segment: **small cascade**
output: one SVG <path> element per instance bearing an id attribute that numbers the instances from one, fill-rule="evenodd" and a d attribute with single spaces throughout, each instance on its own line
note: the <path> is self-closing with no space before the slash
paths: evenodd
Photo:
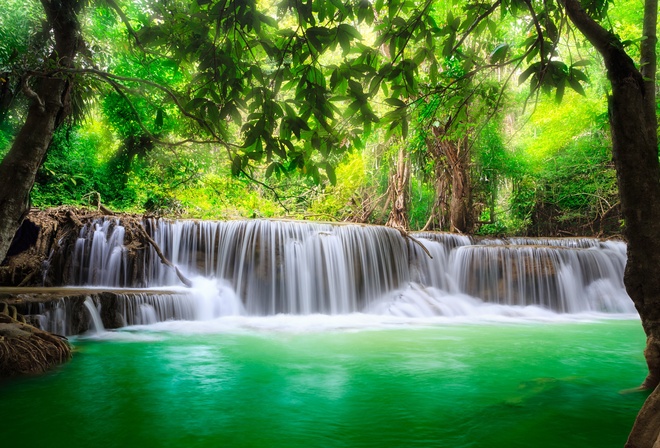
<path id="1" fill-rule="evenodd" d="M 419 239 L 423 239 L 436 242 L 440 244 L 448 251 L 450 251 L 458 247 L 474 244 L 469 236 L 459 234 L 442 232 L 414 232 L 413 236 Z"/>
<path id="2" fill-rule="evenodd" d="M 67 335 L 72 334 L 71 327 L 67 318 L 67 311 L 66 302 L 62 297 L 50 303 L 50 307 L 43 303 L 36 303 L 36 310 L 28 309 L 25 314 L 35 316 L 36 322 L 39 328 L 49 332 L 61 335 Z"/>
<path id="3" fill-rule="evenodd" d="M 452 253 L 451 276 L 456 279 L 456 290 L 491 303 L 522 306 L 535 305 L 562 313 L 595 312 L 622 313 L 634 313 L 633 303 L 627 296 L 623 283 L 623 270 L 625 266 L 625 244 L 610 242 L 602 246 L 593 244 L 589 249 L 569 249 L 559 244 L 548 246 L 503 245 L 463 246 Z"/>
<path id="4" fill-rule="evenodd" d="M 85 299 L 83 305 L 89 314 L 91 324 L 90 331 L 97 334 L 104 333 L 105 329 L 98 310 L 95 305 L 91 297 L 87 296 Z"/>
<path id="5" fill-rule="evenodd" d="M 189 278 L 198 279 L 190 292 L 167 296 L 131 294 L 130 299 L 120 301 L 120 314 L 124 325 L 138 325 L 173 319 L 212 319 L 224 315 L 335 314 L 362 312 L 411 316 L 450 315 L 476 309 L 473 302 L 508 307 L 533 307 L 558 313 L 635 313 L 634 308 L 625 291 L 622 280 L 626 259 L 625 243 L 587 238 L 524 238 L 488 239 L 436 232 L 417 232 L 406 238 L 394 229 L 378 226 L 259 220 L 222 222 L 210 221 L 147 219 L 142 223 L 165 256 Z M 164 264 L 151 246 L 125 245 L 125 230 L 120 220 L 114 219 L 92 221 L 81 230 L 69 265 L 76 284 L 112 287 L 153 288 L 181 286 L 176 273 Z"/>
<path id="6" fill-rule="evenodd" d="M 76 285 L 95 285 L 118 287 L 130 286 L 128 281 L 127 270 L 126 250 L 124 246 L 125 229 L 120 224 L 118 219 L 109 220 L 97 219 L 83 227 L 76 242 L 71 267 L 71 277 Z"/>
<path id="7" fill-rule="evenodd" d="M 34 290 L 29 298 L 25 295 L 11 304 L 35 325 L 44 330 L 66 336 L 89 332 L 102 332 L 106 330 L 135 325 L 146 325 L 171 320 L 206 320 L 224 316 L 245 314 L 241 302 L 227 285 L 206 279 L 199 279 L 193 289 L 174 292 L 141 290 L 105 291 L 90 288 L 60 289 L 58 293 L 54 293 L 48 288 Z"/>
<path id="8" fill-rule="evenodd" d="M 506 238 L 499 238 L 495 239 L 487 238 L 482 238 L 472 244 L 482 245 L 511 246 L 555 246 L 578 249 L 584 249 L 594 247 L 599 247 L 603 242 L 596 238 L 580 237 L 554 238 L 549 238 L 510 237 Z"/>
<path id="9" fill-rule="evenodd" d="M 124 326 L 153 324 L 153 323 L 171 320 L 194 320 L 196 317 L 196 306 L 194 296 L 188 293 L 174 294 L 164 293 L 166 294 L 150 293 L 145 293 L 117 294 L 117 313 L 121 316 L 121 320 Z"/>

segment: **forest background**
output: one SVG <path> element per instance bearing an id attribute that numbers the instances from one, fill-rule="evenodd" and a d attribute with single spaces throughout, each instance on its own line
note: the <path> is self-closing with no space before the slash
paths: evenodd
<path id="1" fill-rule="evenodd" d="M 356 134 L 333 151 L 311 151 L 303 146 L 266 151 L 267 140 L 248 141 L 255 122 L 238 102 L 225 109 L 211 106 L 195 96 L 200 74 L 216 63 L 204 59 L 203 42 L 194 40 L 201 22 L 189 21 L 180 36 L 182 45 L 202 47 L 180 59 L 171 51 L 143 51 L 146 44 L 158 49 L 158 39 L 166 40 L 152 25 L 163 14 L 194 14 L 189 8 L 202 8 L 207 2 L 200 1 L 184 8 L 163 2 L 100 3 L 86 9 L 81 21 L 87 40 L 86 56 L 103 70 L 121 76 L 122 89 L 100 79 L 78 92 L 71 118 L 57 130 L 31 194 L 31 205 L 40 208 L 62 205 L 104 206 L 115 211 L 210 219 L 269 217 L 386 224 L 413 230 L 448 230 L 486 235 L 618 235 L 622 225 L 611 147 L 606 99 L 610 89 L 598 55 L 584 40 L 566 32 L 547 37 L 556 55 L 570 56 L 571 64 L 556 63 L 562 74 L 550 89 L 530 87 L 529 39 L 535 39 L 535 28 L 513 16 L 503 18 L 497 26 L 483 21 L 483 30 L 462 41 L 460 51 L 482 62 L 474 76 L 465 76 L 470 70 L 455 51 L 437 51 L 433 59 L 422 53 L 429 48 L 425 37 L 405 47 L 410 60 L 420 62 L 401 76 L 404 84 L 417 84 L 421 94 L 403 101 L 391 98 L 385 88 L 364 92 L 372 122 L 339 123 Z M 0 19 L 0 159 L 9 149 L 15 134 L 24 122 L 29 98 L 21 87 L 36 59 L 44 58 L 43 9 L 38 3 L 10 0 Z M 351 116 L 356 87 L 340 63 L 347 56 L 360 57 L 362 41 L 373 45 L 378 35 L 378 21 L 372 18 L 346 28 L 343 40 L 333 36 L 334 48 L 329 49 L 319 36 L 318 66 L 324 70 L 322 86 L 333 91 L 345 117 Z M 640 1 L 622 0 L 610 5 L 606 18 L 636 60 L 643 12 Z M 186 92 L 189 100 L 184 109 L 223 123 L 220 140 L 195 133 L 168 96 L 168 92 Z M 439 24 L 463 13 L 461 2 L 432 2 L 430 14 Z M 317 132 L 293 120 L 275 130 L 282 136 Z M 249 54 L 249 42 L 245 56 L 271 74 L 278 69 L 266 55 Z M 316 150 L 327 135 L 310 135 L 305 144 Z M 433 83 L 453 86 L 454 91 L 432 89 Z M 278 5 L 261 2 L 276 18 Z M 289 93 L 292 104 L 309 91 Z M 264 33 L 277 31 L 263 18 Z M 233 73 L 227 67 L 218 80 L 229 79 Z M 279 109 L 275 114 L 296 116 L 296 112 Z M 518 58 L 526 62 L 516 65 L 502 63 Z M 269 93 L 255 90 L 251 95 L 266 98 Z M 379 52 L 389 56 L 390 48 L 380 47 Z M 133 78 L 164 86 L 164 90 Z"/>

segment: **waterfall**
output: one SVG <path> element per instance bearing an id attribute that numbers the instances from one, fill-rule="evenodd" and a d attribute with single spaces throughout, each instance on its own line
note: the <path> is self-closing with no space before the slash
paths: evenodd
<path id="1" fill-rule="evenodd" d="M 109 220 L 97 219 L 83 227 L 80 231 L 78 239 L 76 240 L 71 268 L 71 277 L 76 285 L 128 286 L 126 271 L 126 250 L 124 246 L 125 229 L 120 224 L 118 219 Z"/>
<path id="2" fill-rule="evenodd" d="M 145 219 L 144 226 L 168 259 L 190 278 L 211 282 L 212 287 L 196 288 L 190 292 L 197 304 L 193 306 L 184 299 L 167 299 L 167 305 L 148 296 L 133 296 L 130 310 L 122 311 L 126 324 L 138 324 L 175 318 L 198 319 L 230 314 L 264 315 L 283 314 L 342 314 L 358 312 L 412 316 L 459 315 L 482 305 L 510 307 L 534 307 L 559 313 L 605 312 L 610 313 L 635 313 L 634 308 L 625 291 L 622 280 L 626 259 L 625 243 L 587 238 L 541 238 L 478 239 L 446 233 L 422 232 L 412 234 L 415 242 L 393 229 L 379 226 L 260 220 L 219 222 L 214 221 Z M 152 247 L 142 248 L 141 264 L 131 261 L 124 241 L 125 230 L 118 219 L 96 220 L 81 230 L 69 265 L 76 284 L 112 287 L 171 287 L 180 285 L 176 273 L 161 262 Z"/>
<path id="3" fill-rule="evenodd" d="M 89 314 L 90 318 L 91 326 L 90 330 L 95 333 L 99 334 L 105 331 L 99 312 L 91 298 L 89 296 L 85 298 L 83 305 Z"/>
<path id="4" fill-rule="evenodd" d="M 43 330 L 62 335 L 73 335 L 87 332 L 100 333 L 106 329 L 138 325 L 145 325 L 172 320 L 201 320 L 245 314 L 241 302 L 226 283 L 204 279 L 197 279 L 195 289 L 172 292 L 153 290 L 120 290 L 111 292 L 100 289 L 84 289 L 86 294 L 81 294 L 83 290 L 76 288 L 63 288 L 58 291 L 59 298 L 49 299 L 51 293 L 47 290 L 31 292 L 35 300 L 23 300 L 15 306 L 37 326 Z"/>
<path id="5" fill-rule="evenodd" d="M 588 311 L 622 313 L 635 311 L 632 303 L 627 297 L 623 283 L 623 271 L 625 264 L 625 245 L 621 243 L 594 244 L 587 249 L 570 249 L 555 240 L 553 245 L 542 246 L 508 245 L 462 246 L 452 253 L 451 276 L 456 279 L 458 290 L 488 302 L 509 305 L 536 305 L 563 313 L 574 313 Z"/>

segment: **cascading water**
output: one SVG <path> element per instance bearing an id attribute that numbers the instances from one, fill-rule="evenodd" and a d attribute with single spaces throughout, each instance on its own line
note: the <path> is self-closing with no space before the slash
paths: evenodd
<path id="1" fill-rule="evenodd" d="M 99 312 L 91 298 L 92 297 L 86 297 L 83 304 L 85 308 L 89 314 L 92 325 L 90 330 L 95 333 L 99 334 L 105 331 Z"/>
<path id="2" fill-rule="evenodd" d="M 459 290 L 488 302 L 509 305 L 537 305 L 563 313 L 573 313 L 589 311 L 622 313 L 634 311 L 632 303 L 627 297 L 622 280 L 625 263 L 625 244 L 609 242 L 587 249 L 571 250 L 559 245 L 549 246 L 463 246 L 452 253 L 451 269 Z"/>
<path id="3" fill-rule="evenodd" d="M 155 320 L 212 318 L 229 314 L 267 315 L 280 314 L 343 314 L 357 312 L 411 316 L 459 315 L 500 306 L 515 309 L 529 307 L 561 313 L 605 312 L 610 313 L 635 313 L 634 308 L 624 289 L 622 280 L 626 257 L 624 243 L 585 238 L 484 240 L 473 242 L 469 237 L 442 233 L 416 233 L 413 240 L 407 239 L 395 230 L 386 227 L 261 220 L 224 222 L 186 220 L 174 221 L 148 219 L 143 224 L 167 258 L 198 285 L 205 284 L 204 288 L 191 291 L 197 305 L 193 308 L 163 314 L 155 304 L 136 301 L 133 310 L 124 312 L 126 323 L 149 323 Z M 72 276 L 79 285 L 101 285 L 109 287 L 173 287 L 180 284 L 176 273 L 160 261 L 152 247 L 144 251 L 144 267 L 137 275 L 124 245 L 124 227 L 115 219 L 95 222 L 82 230 L 71 262 Z"/>
<path id="4" fill-rule="evenodd" d="M 124 244 L 125 228 L 119 224 L 119 220 L 105 220 L 99 219 L 83 227 L 80 231 L 74 250 L 72 267 L 72 277 L 77 285 L 127 286 L 126 268 L 127 264 Z"/>

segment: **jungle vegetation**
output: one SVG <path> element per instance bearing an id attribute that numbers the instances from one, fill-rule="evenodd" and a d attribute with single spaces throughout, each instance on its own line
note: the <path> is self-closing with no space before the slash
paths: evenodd
<path id="1" fill-rule="evenodd" d="M 345 15 L 351 22 L 322 28 L 306 18 L 310 30 L 295 29 L 294 5 L 263 2 L 264 16 L 247 25 L 236 42 L 226 35 L 231 23 L 209 27 L 203 20 L 221 6 L 201 1 L 191 5 L 174 3 L 106 2 L 90 5 L 80 18 L 87 46 L 79 57 L 84 67 L 69 117 L 57 128 L 32 190 L 31 205 L 40 208 L 65 204 L 94 206 L 100 201 L 111 210 L 185 217 L 220 219 L 277 217 L 386 224 L 393 209 L 396 166 L 403 162 L 408 173 L 399 189 L 406 197 L 397 225 L 412 230 L 454 230 L 484 234 L 572 235 L 621 233 L 621 222 L 607 117 L 607 82 L 595 52 L 584 42 L 557 34 L 547 50 L 574 58 L 566 79 L 552 80 L 563 87 L 554 91 L 530 90 L 522 69 L 533 60 L 533 28 L 521 25 L 512 13 L 500 23 L 490 19 L 454 50 L 441 47 L 446 16 L 456 22 L 455 35 L 468 25 L 459 2 L 427 5 L 427 17 L 417 17 L 415 3 L 390 6 L 401 10 L 387 23 L 330 5 L 324 21 L 335 25 L 332 15 Z M 14 2 L 2 15 L 0 49 L 2 80 L 0 154 L 5 154 L 25 118 L 27 98 L 21 84 L 36 80 L 35 68 L 47 55 L 49 37 L 42 32 L 43 8 L 35 2 Z M 412 35 L 397 49 L 404 64 L 389 74 L 386 61 L 389 48 L 375 46 L 380 32 L 397 33 L 404 18 L 412 26 L 427 20 L 425 35 Z M 636 52 L 642 13 L 631 2 L 615 4 L 609 14 Z M 303 46 L 310 61 L 303 83 L 292 69 L 294 46 Z M 197 20 L 181 24 L 180 42 L 170 41 L 177 25 L 158 21 L 158 17 L 187 17 L 191 7 Z M 330 111 L 305 106 L 311 91 L 324 89 Z M 270 123 L 254 114 L 263 114 L 272 107 Z M 371 82 L 356 85 L 362 76 L 372 76 Z M 290 22 L 280 21 L 279 29 L 271 21 L 284 16 Z M 266 35 L 271 42 L 249 42 Z M 469 64 L 475 73 L 463 80 Z M 231 86 L 230 79 L 250 81 Z M 279 88 L 281 98 L 269 98 Z M 345 118 L 348 107 L 353 122 Z"/>

